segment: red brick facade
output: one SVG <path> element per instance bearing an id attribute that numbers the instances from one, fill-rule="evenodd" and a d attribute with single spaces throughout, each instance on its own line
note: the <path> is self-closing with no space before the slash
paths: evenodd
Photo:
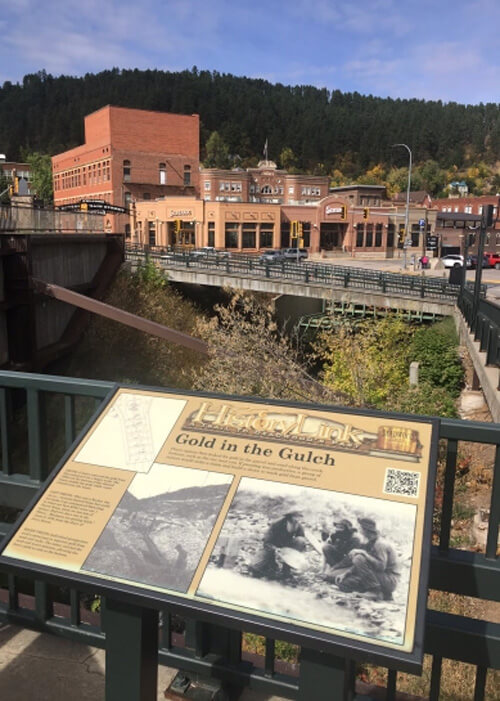
<path id="1" fill-rule="evenodd" d="M 54 202 L 56 206 L 87 199 L 102 199 L 111 204 L 127 207 L 134 199 L 149 199 L 170 194 L 198 194 L 199 188 L 199 115 L 181 115 L 115 107 L 109 105 L 85 117 L 85 144 L 52 157 L 54 192 Z M 108 216 L 106 228 L 114 230 L 123 230 L 128 218 Z"/>

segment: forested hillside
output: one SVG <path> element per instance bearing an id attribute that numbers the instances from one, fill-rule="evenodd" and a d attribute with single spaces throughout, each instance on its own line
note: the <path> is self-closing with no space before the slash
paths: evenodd
<path id="1" fill-rule="evenodd" d="M 268 139 L 270 158 L 279 161 L 284 148 L 293 167 L 311 172 L 330 173 L 336 168 L 353 177 L 377 164 L 406 165 L 407 155 L 402 149 L 391 150 L 391 143 L 404 142 L 411 146 L 415 163 L 433 159 L 444 169 L 456 166 L 459 170 L 482 161 L 493 164 L 500 160 L 500 105 L 494 104 L 468 106 L 452 103 L 386 99 L 306 86 L 286 86 L 261 80 L 196 70 L 175 72 L 114 69 L 81 77 L 53 77 L 43 71 L 26 76 L 21 84 L 4 83 L 0 91 L 0 150 L 10 159 L 19 159 L 24 152 L 37 151 L 53 154 L 83 142 L 83 116 L 107 104 L 200 115 L 202 124 L 202 150 L 210 133 L 217 130 L 242 165 L 248 165 L 262 157 L 263 143 Z"/>

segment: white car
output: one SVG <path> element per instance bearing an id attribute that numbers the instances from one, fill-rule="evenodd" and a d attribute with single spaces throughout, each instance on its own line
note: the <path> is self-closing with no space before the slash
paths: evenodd
<path id="1" fill-rule="evenodd" d="M 229 251 L 219 250 L 214 247 L 209 246 L 205 246 L 191 251 L 191 256 L 197 258 L 206 258 L 215 257 L 226 258 L 230 257 Z"/>
<path id="2" fill-rule="evenodd" d="M 464 263 L 464 256 L 460 254 L 450 254 L 443 256 L 440 260 L 443 264 L 445 268 L 454 268 L 463 267 Z M 468 259 L 467 263 L 467 267 L 470 267 L 470 262 Z"/>

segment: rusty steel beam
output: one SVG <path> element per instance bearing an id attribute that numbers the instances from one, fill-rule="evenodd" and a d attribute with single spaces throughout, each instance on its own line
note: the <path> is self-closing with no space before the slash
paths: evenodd
<path id="1" fill-rule="evenodd" d="M 94 299 L 72 291 L 63 287 L 32 278 L 33 288 L 37 293 L 46 295 L 53 298 L 118 322 L 131 327 L 204 354 L 208 356 L 208 344 L 202 340 L 130 313 Z"/>

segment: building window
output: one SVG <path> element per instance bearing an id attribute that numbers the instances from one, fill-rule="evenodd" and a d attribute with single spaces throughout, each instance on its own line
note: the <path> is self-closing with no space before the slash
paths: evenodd
<path id="1" fill-rule="evenodd" d="M 131 237 L 131 229 L 130 224 L 125 224 L 125 237 L 126 239 L 130 239 Z"/>
<path id="2" fill-rule="evenodd" d="M 265 186 L 262 186 L 261 191 L 262 194 L 272 194 L 272 190 L 271 186 L 267 185 L 263 185 Z"/>
<path id="3" fill-rule="evenodd" d="M 211 182 L 209 181 L 205 181 L 204 184 L 204 190 L 206 191 L 210 191 L 211 189 Z"/>
<path id="4" fill-rule="evenodd" d="M 208 240 L 207 245 L 210 246 L 214 247 L 215 245 L 215 222 L 208 222 Z"/>
<path id="5" fill-rule="evenodd" d="M 375 247 L 381 247 L 382 245 L 382 226 L 381 222 L 376 224 L 375 233 Z"/>
<path id="6" fill-rule="evenodd" d="M 358 248 L 362 248 L 363 246 L 363 237 L 364 229 L 362 225 L 361 224 L 357 226 L 356 239 L 356 247 Z"/>
<path id="7" fill-rule="evenodd" d="M 289 195 L 293 195 L 294 193 L 294 188 L 293 186 L 289 186 L 288 189 L 288 193 Z"/>
<path id="8" fill-rule="evenodd" d="M 236 223 L 225 223 L 225 248 L 238 248 L 238 239 L 239 225 Z"/>
<path id="9" fill-rule="evenodd" d="M 387 238 L 387 248 L 391 248 L 394 247 L 394 241 L 395 227 L 394 223 L 389 223 L 388 225 Z"/>
<path id="10" fill-rule="evenodd" d="M 185 164 L 184 169 L 184 186 L 190 186 L 191 184 L 191 166 Z"/>
<path id="11" fill-rule="evenodd" d="M 131 164 L 130 160 L 124 160 L 123 163 L 123 178 L 124 182 L 129 182 L 131 177 Z"/>
<path id="12" fill-rule="evenodd" d="M 466 206 L 465 207 L 464 212 L 470 214 L 472 213 L 472 206 L 470 205 Z"/>
<path id="13" fill-rule="evenodd" d="M 148 192 L 144 192 L 143 195 L 143 200 L 151 200 L 151 194 Z"/>
<path id="14" fill-rule="evenodd" d="M 365 225 L 365 247 L 369 247 L 368 248 L 373 246 L 373 223 L 369 223 Z"/>
<path id="15" fill-rule="evenodd" d="M 302 232 L 303 244 L 306 248 L 310 247 L 311 222 L 303 222 L 302 227 Z"/>
<path id="16" fill-rule="evenodd" d="M 130 207 L 132 199 L 132 197 L 130 192 L 125 192 L 124 195 L 124 205 L 127 209 Z"/>
<path id="17" fill-rule="evenodd" d="M 260 237 L 259 248 L 271 248 L 273 244 L 274 224 L 260 224 Z"/>
<path id="18" fill-rule="evenodd" d="M 159 181 L 160 185 L 165 185 L 167 181 L 166 165 L 167 164 L 163 162 L 159 163 Z"/>
<path id="19" fill-rule="evenodd" d="M 242 248 L 249 248 L 253 249 L 256 248 L 256 223 L 244 223 L 242 226 Z"/>
<path id="20" fill-rule="evenodd" d="M 156 233 L 155 222 L 153 221 L 148 221 L 148 240 L 149 246 L 155 246 L 156 244 Z"/>

